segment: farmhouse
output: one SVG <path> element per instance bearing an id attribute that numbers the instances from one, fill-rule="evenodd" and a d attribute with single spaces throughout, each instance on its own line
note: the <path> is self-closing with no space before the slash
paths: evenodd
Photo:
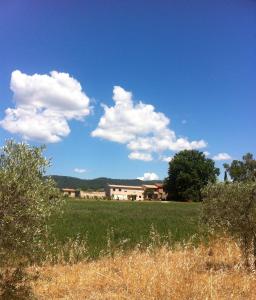
<path id="1" fill-rule="evenodd" d="M 105 190 L 105 192 L 101 191 L 85 191 L 68 188 L 62 188 L 63 195 L 74 198 L 76 197 L 81 198 L 87 198 L 96 199 L 94 198 L 102 199 L 106 198 L 118 200 L 130 200 L 134 201 L 151 200 L 166 200 L 166 195 L 163 189 L 163 184 L 157 184 L 137 186 L 120 185 L 108 184 Z"/>
<path id="2" fill-rule="evenodd" d="M 166 198 L 166 194 L 164 193 L 163 186 L 162 184 L 147 185 L 137 186 L 115 185 L 113 185 L 109 184 L 106 189 L 106 197 L 113 199 L 120 200 L 135 200 L 139 201 L 144 200 L 165 200 Z"/>
<path id="3" fill-rule="evenodd" d="M 135 186 L 117 185 L 113 185 L 109 184 L 106 188 L 106 197 L 117 200 L 144 200 L 144 190 L 142 186 Z"/>

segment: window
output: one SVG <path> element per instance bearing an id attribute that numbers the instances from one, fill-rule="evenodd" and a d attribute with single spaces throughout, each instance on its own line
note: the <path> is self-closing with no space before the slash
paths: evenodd
<path id="1" fill-rule="evenodd" d="M 141 196 L 138 197 L 141 198 Z"/>
<path id="2" fill-rule="evenodd" d="M 119 192 L 120 191 L 123 189 L 119 188 Z"/>
<path id="3" fill-rule="evenodd" d="M 113 191 L 115 191 L 115 188 L 113 188 Z"/>

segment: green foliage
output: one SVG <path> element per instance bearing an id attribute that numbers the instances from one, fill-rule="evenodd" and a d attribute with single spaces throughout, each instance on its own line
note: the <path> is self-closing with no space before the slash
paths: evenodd
<path id="1" fill-rule="evenodd" d="M 226 164 L 224 164 L 224 167 L 229 174 L 231 178 L 234 182 L 247 181 L 256 181 L 256 161 L 253 157 L 253 154 L 249 153 L 247 153 L 247 154 L 243 156 L 242 161 L 237 160 L 233 160 L 231 164 L 232 165 Z"/>
<path id="2" fill-rule="evenodd" d="M 46 170 L 49 165 L 49 161 L 42 156 L 43 147 L 32 147 L 24 143 L 16 143 L 13 141 L 8 141 L 5 146 L 1 149 L 0 156 L 0 251 L 0 262 L 6 265 L 8 261 L 13 264 L 17 260 L 32 261 L 34 256 L 41 249 L 40 242 L 47 232 L 47 221 L 51 215 L 59 205 L 61 201 L 58 190 L 55 186 L 54 181 L 48 178 L 44 180 L 43 176 Z"/>
<path id="3" fill-rule="evenodd" d="M 144 191 L 144 199 L 146 199 L 150 200 L 154 199 L 154 189 L 148 188 Z"/>
<path id="4" fill-rule="evenodd" d="M 115 179 L 107 178 L 103 177 L 94 179 L 83 179 L 72 177 L 66 176 L 52 175 L 51 178 L 54 179 L 57 184 L 59 188 L 69 188 L 87 190 L 102 190 L 108 185 L 106 184 L 127 185 L 138 185 L 147 184 L 160 183 L 162 182 L 158 180 L 156 181 L 142 181 L 138 179 Z"/>
<path id="5" fill-rule="evenodd" d="M 165 180 L 164 187 L 165 190 L 168 194 L 168 199 L 172 200 L 185 201 L 190 200 L 197 201 L 201 201 L 201 189 L 210 182 L 215 183 L 218 174 L 219 176 L 219 169 L 215 168 L 214 161 L 205 157 L 204 153 L 194 150 L 185 150 L 176 154 L 169 164 L 168 176 Z"/>
<path id="6" fill-rule="evenodd" d="M 215 231 L 229 234 L 239 241 L 245 257 L 247 266 L 248 265 L 249 259 L 252 255 L 256 268 L 256 183 L 245 182 L 247 183 L 236 182 L 227 184 L 223 183 L 211 184 L 205 187 L 203 191 L 204 201 L 203 199 L 202 214 L 202 220 L 209 225 L 209 227 Z"/>

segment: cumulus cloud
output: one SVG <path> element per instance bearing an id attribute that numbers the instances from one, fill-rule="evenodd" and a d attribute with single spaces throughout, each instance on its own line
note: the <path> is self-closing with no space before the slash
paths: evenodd
<path id="1" fill-rule="evenodd" d="M 137 179 L 144 181 L 158 180 L 159 178 L 159 177 L 156 173 L 152 173 L 148 172 L 149 173 L 143 173 L 145 174 L 141 177 L 137 177 Z"/>
<path id="2" fill-rule="evenodd" d="M 101 118 L 97 128 L 92 133 L 92 137 L 100 137 L 112 141 L 122 143 L 126 143 L 135 139 L 137 136 L 150 134 L 154 132 L 164 130 L 169 123 L 169 119 L 165 117 L 163 113 L 156 113 L 153 106 L 144 104 L 141 102 L 134 104 L 132 98 L 132 93 L 126 91 L 122 88 L 118 86 L 115 86 L 113 92 L 113 99 L 115 103 L 114 107 L 103 106 L 105 113 Z"/>
<path id="3" fill-rule="evenodd" d="M 161 153 L 168 150 L 174 151 L 178 151 L 186 149 L 197 149 L 206 147 L 207 143 L 203 140 L 195 141 L 190 142 L 187 138 L 177 138 L 175 132 L 169 128 L 170 120 L 163 113 L 155 111 L 155 106 L 141 102 L 135 103 L 131 92 L 125 90 L 119 86 L 115 86 L 113 90 L 113 96 L 114 106 L 109 107 L 103 104 L 104 113 L 99 122 L 98 127 L 90 134 L 94 137 L 97 137 L 120 143 L 127 145 L 128 149 L 132 151 L 128 158 L 133 159 L 141 159 L 141 153 L 148 153 L 148 161 L 152 159 L 152 153 Z"/>
<path id="4" fill-rule="evenodd" d="M 220 153 L 214 156 L 213 157 L 214 160 L 219 161 L 226 160 L 230 160 L 232 157 L 227 153 Z"/>
<path id="5" fill-rule="evenodd" d="M 203 152 L 203 153 L 206 157 L 210 155 L 210 152 L 206 151 Z"/>
<path id="6" fill-rule="evenodd" d="M 75 167 L 74 172 L 82 174 L 80 173 L 83 173 L 87 172 L 87 170 L 82 168 L 76 168 Z"/>
<path id="7" fill-rule="evenodd" d="M 75 79 L 71 77 L 68 73 L 60 73 L 56 71 L 52 71 L 50 75 L 44 74 L 38 74 L 28 75 L 18 70 L 12 72 L 10 88 L 13 92 L 13 99 L 15 103 L 15 108 L 8 108 L 5 112 L 5 118 L 0 121 L 0 126 L 14 134 L 20 134 L 25 140 L 35 140 L 50 143 L 58 142 L 70 133 L 68 122 L 73 119 L 81 121 L 90 113 L 90 100 L 82 90 L 80 83 Z"/>

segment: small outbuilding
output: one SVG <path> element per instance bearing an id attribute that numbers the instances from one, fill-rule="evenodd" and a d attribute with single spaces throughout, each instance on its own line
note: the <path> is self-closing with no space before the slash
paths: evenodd
<path id="1" fill-rule="evenodd" d="M 80 192 L 75 189 L 68 188 L 64 188 L 60 190 L 62 191 L 64 196 L 73 197 L 71 198 L 79 197 L 78 192 Z"/>

